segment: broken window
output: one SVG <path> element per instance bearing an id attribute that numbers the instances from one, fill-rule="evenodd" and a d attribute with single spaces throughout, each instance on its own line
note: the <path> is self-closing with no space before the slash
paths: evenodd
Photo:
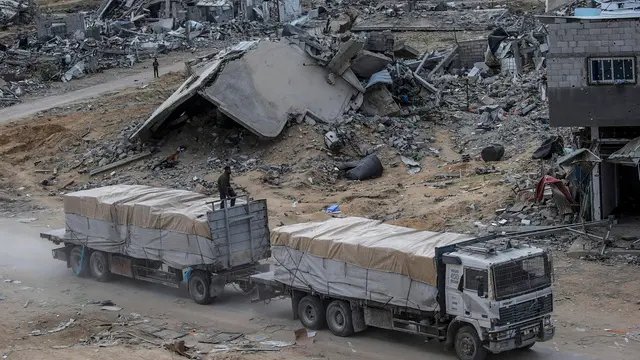
<path id="1" fill-rule="evenodd" d="M 636 82 L 635 71 L 635 58 L 631 57 L 617 57 L 613 58 L 593 58 L 589 59 L 589 64 L 590 84 L 615 84 L 634 83 Z"/>

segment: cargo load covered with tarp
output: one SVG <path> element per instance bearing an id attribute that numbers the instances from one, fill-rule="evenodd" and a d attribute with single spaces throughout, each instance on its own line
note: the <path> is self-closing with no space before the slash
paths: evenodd
<path id="1" fill-rule="evenodd" d="M 266 200 L 248 201 L 238 200 L 236 206 L 221 210 L 219 200 L 194 192 L 135 185 L 116 185 L 64 194 L 65 227 L 64 242 L 86 246 L 92 249 L 131 256 L 136 258 L 162 261 L 171 267 L 180 268 L 196 265 L 212 265 L 219 270 L 254 263 L 269 256 L 269 239 Z"/>
<path id="2" fill-rule="evenodd" d="M 280 282 L 291 286 L 303 288 L 330 295 L 367 300 L 430 311 L 437 308 L 437 289 L 436 248 L 469 240 L 470 236 L 461 234 L 429 232 L 385 224 L 379 221 L 355 217 L 331 219 L 327 221 L 289 225 L 273 229 L 271 233 L 272 255 L 276 262 L 274 277 Z"/>

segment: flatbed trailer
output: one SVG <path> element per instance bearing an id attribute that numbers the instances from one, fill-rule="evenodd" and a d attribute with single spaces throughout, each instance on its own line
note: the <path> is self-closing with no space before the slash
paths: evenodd
<path id="1" fill-rule="evenodd" d="M 76 276 L 90 276 L 98 281 L 105 282 L 111 280 L 114 275 L 122 276 L 175 288 L 179 288 L 182 284 L 186 284 L 190 295 L 195 302 L 201 304 L 208 304 L 221 295 L 226 284 L 235 283 L 245 292 L 250 292 L 253 288 L 248 279 L 251 275 L 258 274 L 268 270 L 270 265 L 261 262 L 270 256 L 268 217 L 266 200 L 253 200 L 245 196 L 236 198 L 237 204 L 233 207 L 220 207 L 221 201 L 211 202 L 211 210 L 206 214 L 211 232 L 214 236 L 212 241 L 219 255 L 219 261 L 205 264 L 193 264 L 181 268 L 156 259 L 138 258 L 121 253 L 108 251 L 75 238 L 63 228 L 44 232 L 39 235 L 55 244 L 64 246 L 52 250 L 53 258 L 65 262 Z"/>

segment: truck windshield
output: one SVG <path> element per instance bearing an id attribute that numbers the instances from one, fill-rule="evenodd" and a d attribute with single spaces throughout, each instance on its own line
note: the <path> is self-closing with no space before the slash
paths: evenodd
<path id="1" fill-rule="evenodd" d="M 531 292 L 551 285 L 551 267 L 547 254 L 543 254 L 537 256 L 521 259 L 500 264 L 494 265 L 493 272 L 496 300 L 501 300 L 505 298 Z"/>

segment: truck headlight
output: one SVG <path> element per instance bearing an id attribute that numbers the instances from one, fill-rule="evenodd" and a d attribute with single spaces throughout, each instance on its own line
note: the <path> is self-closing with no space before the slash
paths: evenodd
<path id="1" fill-rule="evenodd" d="M 543 326 L 547 327 L 552 325 L 551 316 L 545 316 L 543 319 Z"/>

